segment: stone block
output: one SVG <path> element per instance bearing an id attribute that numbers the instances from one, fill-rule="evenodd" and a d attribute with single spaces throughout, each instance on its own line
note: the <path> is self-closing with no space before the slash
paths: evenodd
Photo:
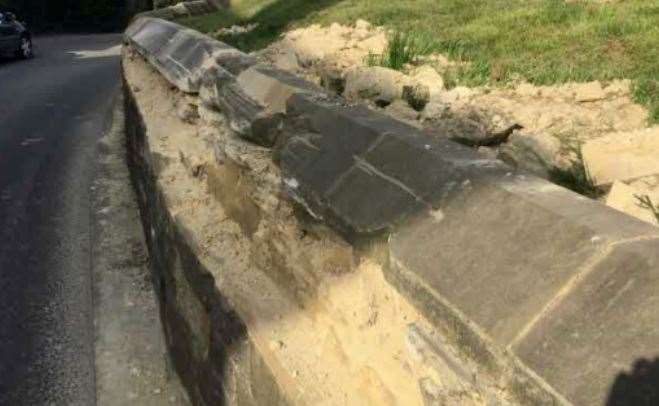
<path id="1" fill-rule="evenodd" d="M 217 52 L 214 55 L 215 63 L 227 71 L 236 76 L 257 63 L 257 59 L 252 56 L 239 51 L 239 50 L 232 48 L 228 48 Z"/>
<path id="2" fill-rule="evenodd" d="M 659 174 L 659 126 L 627 133 L 617 133 L 601 138 L 586 142 L 582 150 L 584 163 L 590 177 L 596 185 L 603 185 L 610 184 L 617 180 L 626 181 L 650 175 Z"/>
<path id="3" fill-rule="evenodd" d="M 352 236 L 374 234 L 392 227 L 411 215 L 441 204 L 441 200 L 465 183 L 474 182 L 493 176 L 503 176 L 510 169 L 498 161 L 484 159 L 475 152 L 448 140 L 432 140 L 416 129 L 365 107 L 345 105 L 341 101 L 295 94 L 290 99 L 287 110 L 289 119 L 304 127 L 306 134 L 293 136 L 283 142 L 279 156 L 289 193 L 317 217 L 323 217 L 345 234 Z"/>
<path id="4" fill-rule="evenodd" d="M 656 307 L 659 302 L 659 238 L 616 245 L 585 275 L 584 279 L 569 287 L 569 292 L 558 303 L 555 308 L 539 321 L 532 331 L 520 342 L 514 346 L 514 350 L 525 363 L 575 405 L 593 406 L 606 404 L 617 375 L 632 369 L 636 362 L 643 359 L 654 359 L 659 352 L 659 312 Z"/>
<path id="5" fill-rule="evenodd" d="M 283 118 L 287 101 L 293 94 L 302 93 L 316 93 L 320 91 L 318 87 L 286 72 L 262 65 L 245 68 L 237 77 L 223 67 L 217 67 L 209 68 L 201 81 L 200 94 L 205 104 L 216 107 L 226 114 L 233 130 L 245 138 L 260 145 L 271 147 L 275 143 L 283 128 Z M 221 58 L 220 64 L 236 71 L 239 65 L 231 65 L 233 61 L 239 64 L 250 62 L 241 56 L 233 54 L 237 58 L 229 59 L 226 52 Z"/>
<path id="6" fill-rule="evenodd" d="M 505 348 L 516 348 L 537 330 L 538 320 L 553 317 L 554 304 L 562 299 L 568 289 L 578 284 L 594 265 L 602 262 L 613 245 L 639 239 L 659 237 L 659 230 L 649 225 L 539 179 L 518 175 L 511 175 L 472 184 L 443 199 L 439 208 L 394 232 L 389 241 L 391 264 L 386 277 L 458 345 L 468 354 L 497 374 L 514 369 L 515 352 L 511 359 L 501 355 Z M 562 356 L 558 348 L 548 369 L 561 363 L 571 363 L 570 355 Z M 521 398 L 533 398 L 535 389 L 521 385 L 517 388 Z M 535 364 L 532 369 L 542 383 L 544 379 L 544 360 Z M 642 314 L 635 303 L 628 311 L 631 318 Z M 561 379 L 575 380 L 566 367 L 562 372 Z M 564 387 L 554 387 L 559 393 L 564 394 Z M 532 349 L 541 353 L 540 347 L 531 345 Z M 562 346 L 562 350 L 568 353 L 573 349 Z M 588 312 L 590 308 L 584 307 L 581 312 Z"/>
<path id="7" fill-rule="evenodd" d="M 359 100 L 362 99 L 368 99 L 377 103 L 388 104 L 397 99 L 402 98 L 404 86 L 414 84 L 411 79 L 402 73 L 388 68 L 375 66 L 369 67 L 356 68 L 346 73 L 346 82 L 344 95 L 349 99 Z"/>
<path id="8" fill-rule="evenodd" d="M 214 65 L 215 61 L 214 55 L 230 52 L 235 50 L 227 45 L 196 32 L 171 22 L 154 18 L 144 17 L 136 20 L 126 31 L 126 39 L 132 45 L 171 83 L 186 93 L 197 93 L 205 70 Z"/>
<path id="9" fill-rule="evenodd" d="M 268 110 L 274 113 L 284 113 L 286 110 L 286 104 L 288 100 L 293 94 L 302 93 L 316 94 L 324 92 L 321 88 L 288 72 L 265 65 L 256 65 L 244 71 L 237 77 L 236 81 L 246 94 L 258 102 Z"/>
<path id="10" fill-rule="evenodd" d="M 272 113 L 246 94 L 240 86 L 234 82 L 218 88 L 218 97 L 216 101 L 217 105 L 227 118 L 232 129 L 241 136 L 257 144 L 265 146 L 272 146 L 283 129 L 283 114 L 279 113 Z"/>
<path id="11" fill-rule="evenodd" d="M 146 17 L 135 20 L 128 28 L 125 33 L 125 37 L 128 42 L 135 47 L 137 51 L 145 57 L 151 56 L 155 57 L 166 44 L 177 34 L 179 30 L 176 25 L 168 22 Z"/>

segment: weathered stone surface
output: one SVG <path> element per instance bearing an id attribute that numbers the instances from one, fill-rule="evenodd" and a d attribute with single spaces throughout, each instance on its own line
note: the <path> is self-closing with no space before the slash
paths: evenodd
<path id="1" fill-rule="evenodd" d="M 429 99 L 434 100 L 445 91 L 443 78 L 435 69 L 427 65 L 423 65 L 411 72 L 410 75 L 416 83 L 427 87 L 429 94 Z"/>
<path id="2" fill-rule="evenodd" d="M 308 134 L 293 136 L 285 142 L 280 153 L 281 165 L 287 180 L 288 191 L 315 215 L 324 218 L 348 235 L 361 235 L 383 231 L 422 209 L 434 207 L 462 183 L 503 173 L 509 170 L 505 165 L 493 160 L 484 159 L 473 151 L 447 140 L 431 140 L 414 128 L 364 107 L 343 105 L 334 101 L 295 94 L 290 99 L 287 112 L 291 118 L 303 124 Z"/>
<path id="3" fill-rule="evenodd" d="M 238 75 L 250 67 L 257 63 L 257 59 L 234 48 L 229 48 L 227 49 L 215 52 L 213 56 L 216 63 L 224 69 L 234 75 Z"/>
<path id="4" fill-rule="evenodd" d="M 402 98 L 404 86 L 413 84 L 409 78 L 400 72 L 387 68 L 374 66 L 376 67 L 369 67 L 357 68 L 347 73 L 346 78 L 346 86 L 344 94 L 348 99 L 367 99 L 372 100 L 377 103 L 388 104 L 394 100 Z"/>
<path id="5" fill-rule="evenodd" d="M 224 68 L 219 66 L 214 66 L 205 70 L 205 71 L 200 81 L 199 92 L 198 94 L 202 102 L 202 104 L 208 107 L 219 109 L 220 105 L 219 100 L 221 89 L 225 86 L 235 83 L 235 76 Z"/>
<path id="6" fill-rule="evenodd" d="M 438 210 L 399 230 L 390 239 L 391 263 L 390 280 L 413 301 L 469 354 L 497 373 L 510 368 L 501 367 L 501 363 L 511 362 L 497 355 L 497 350 L 521 343 L 525 336 L 534 331 L 537 318 L 546 315 L 552 317 L 552 304 L 564 295 L 565 289 L 577 283 L 613 244 L 640 238 L 650 238 L 659 236 L 655 228 L 593 201 L 581 197 L 542 180 L 514 175 L 464 187 L 449 199 L 445 199 Z M 572 362 L 556 350 L 553 363 Z M 533 397 L 526 392 L 536 390 L 523 385 L 519 389 L 521 397 Z M 573 380 L 565 368 L 562 377 Z M 633 306 L 628 313 L 632 318 L 637 312 Z M 543 378 L 542 370 L 533 369 Z"/>
<path id="7" fill-rule="evenodd" d="M 656 307 L 659 300 L 659 239 L 618 244 L 585 275 L 583 280 L 568 287 L 569 293 L 556 305 L 514 349 L 521 359 L 575 405 L 591 406 L 606 404 L 610 390 L 618 374 L 631 369 L 636 361 L 656 357 L 659 352 L 659 314 Z"/>
<path id="8" fill-rule="evenodd" d="M 237 83 L 244 91 L 248 95 L 270 111 L 274 113 L 283 113 L 286 109 L 286 104 L 291 95 L 299 93 L 321 93 L 322 89 L 314 84 L 288 72 L 265 65 L 258 65 L 250 68 L 241 73 L 237 78 Z"/>
<path id="9" fill-rule="evenodd" d="M 596 202 L 581 202 L 577 197 L 541 180 L 534 180 L 529 182 L 496 183 L 464 188 L 462 193 L 441 206 L 442 220 L 437 222 L 429 220 L 397 233 L 392 240 L 392 250 L 397 262 L 423 276 L 431 285 L 446 290 L 442 295 L 456 305 L 500 344 L 507 345 L 523 327 L 590 258 L 596 255 L 605 243 L 650 232 L 645 226 Z M 609 218 L 608 231 L 604 232 L 597 223 L 585 224 L 574 217 L 587 208 L 594 212 L 598 211 Z M 546 193 L 552 193 L 565 204 L 565 208 L 559 211 L 539 205 L 544 195 L 540 193 L 527 194 L 514 183 Z M 571 206 L 582 207 L 577 211 Z M 618 222 L 621 228 L 616 230 Z"/>
<path id="10" fill-rule="evenodd" d="M 585 143 L 582 150 L 584 163 L 593 182 L 598 185 L 610 184 L 616 180 L 625 181 L 659 173 L 659 125 L 648 129 L 627 133 L 618 133 L 602 138 L 591 141 Z"/>
<path id="11" fill-rule="evenodd" d="M 513 166 L 533 173 L 544 178 L 548 178 L 552 169 L 558 167 L 563 167 L 564 163 L 559 160 L 560 155 L 561 143 L 557 138 L 547 134 L 539 134 L 514 131 L 510 137 L 509 142 L 501 146 L 499 153 L 500 158 Z"/>
<path id="12" fill-rule="evenodd" d="M 429 89 L 426 85 L 420 84 L 416 84 L 412 85 L 406 85 L 403 87 L 402 98 L 407 101 L 409 105 L 413 108 L 418 111 L 422 111 L 430 99 L 430 94 Z"/>
<path id="13" fill-rule="evenodd" d="M 203 35 L 197 32 L 167 21 L 153 18 L 143 17 L 134 22 L 126 33 L 127 40 L 146 58 L 159 70 L 162 75 L 181 90 L 188 93 L 194 93 L 198 92 L 201 79 L 205 70 L 213 61 L 213 54 L 234 50 L 227 45 Z"/>
<path id="14" fill-rule="evenodd" d="M 242 88 L 236 83 L 232 83 L 221 87 L 216 102 L 220 110 L 225 114 L 229 121 L 231 128 L 243 137 L 260 145 L 268 146 L 272 146 L 283 129 L 283 114 L 272 112 L 246 94 Z"/>
<path id="15" fill-rule="evenodd" d="M 410 107 L 408 103 L 403 100 L 396 100 L 389 105 L 385 108 L 385 112 L 389 115 L 408 124 L 417 128 L 421 128 L 422 124 L 418 120 L 419 116 L 419 112 Z"/>
<path id="16" fill-rule="evenodd" d="M 125 37 L 135 48 L 139 52 L 145 57 L 149 53 L 154 56 L 158 54 L 161 48 L 165 46 L 179 31 L 179 27 L 172 23 L 151 18 L 146 17 L 135 20 L 128 28 L 125 33 Z"/>
<path id="17" fill-rule="evenodd" d="M 233 130 L 237 132 L 242 136 L 258 144 L 271 147 L 277 139 L 283 128 L 283 117 L 287 100 L 295 93 L 320 93 L 320 88 L 291 74 L 268 66 L 259 65 L 248 68 L 236 77 L 226 70 L 220 67 L 215 67 L 207 70 L 201 83 L 200 95 L 205 104 L 216 108 L 225 113 Z"/>

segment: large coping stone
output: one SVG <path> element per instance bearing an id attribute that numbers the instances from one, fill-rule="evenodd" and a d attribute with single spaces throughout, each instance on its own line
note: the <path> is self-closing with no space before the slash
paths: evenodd
<path id="1" fill-rule="evenodd" d="M 215 56 L 235 51 L 233 48 L 223 43 L 212 39 L 198 32 L 168 21 L 147 17 L 143 17 L 136 20 L 127 30 L 125 34 L 126 40 L 159 71 L 165 78 L 182 91 L 189 93 L 197 93 L 205 70 L 217 63 Z"/>
<path id="2" fill-rule="evenodd" d="M 312 215 L 326 220 L 346 236 L 357 237 L 375 234 L 390 228 L 422 210 L 432 210 L 440 205 L 441 200 L 468 184 L 483 181 L 490 177 L 503 176 L 512 169 L 495 160 L 484 159 L 474 151 L 447 140 L 431 139 L 412 127 L 362 106 L 348 105 L 339 100 L 303 94 L 294 94 L 288 99 L 287 116 L 294 133 L 281 143 L 278 154 L 288 193 L 307 208 Z"/>
<path id="3" fill-rule="evenodd" d="M 386 277 L 395 285 L 468 354 L 498 375 L 520 362 L 532 369 L 531 374 L 524 374 L 525 367 L 515 368 L 516 374 L 539 378 L 538 385 L 516 385 L 520 398 L 538 400 L 537 388 L 552 385 L 548 392 L 573 400 L 578 404 L 602 404 L 583 402 L 584 397 L 574 397 L 579 390 L 604 396 L 604 382 L 613 383 L 613 367 L 598 368 L 607 361 L 606 353 L 617 354 L 626 361 L 640 354 L 649 356 L 657 353 L 656 323 L 623 331 L 619 316 L 595 309 L 581 288 L 586 278 L 603 278 L 625 262 L 620 255 L 626 255 L 628 265 L 644 274 L 646 288 L 659 292 L 659 267 L 651 250 L 657 251 L 659 239 L 634 254 L 627 250 L 627 255 L 612 247 L 639 239 L 659 237 L 659 229 L 540 179 L 522 175 L 511 175 L 467 188 L 443 201 L 441 208 L 432 215 L 419 218 L 392 234 L 389 244 L 391 264 Z M 582 317 L 595 312 L 600 316 L 588 334 L 595 338 L 595 331 L 616 333 L 648 330 L 644 337 L 634 341 L 636 348 L 631 349 L 620 339 L 592 341 L 603 345 L 596 351 L 589 351 L 588 340 L 579 341 L 563 334 L 562 324 L 566 319 L 559 310 L 562 303 L 573 303 L 571 310 Z M 628 296 L 624 309 L 618 307 L 614 313 L 625 312 L 632 319 L 649 320 L 651 305 L 652 298 Z M 574 380 L 579 365 L 587 365 L 590 378 Z M 571 333 L 579 334 L 579 324 L 575 319 Z M 544 346 L 554 345 L 552 353 L 544 353 Z M 615 275 L 624 280 L 625 274 L 621 268 Z M 629 278 L 635 278 L 630 268 Z"/>
<path id="4" fill-rule="evenodd" d="M 616 378 L 620 373 L 631 371 L 635 363 L 643 359 L 653 360 L 659 352 L 659 240 L 655 239 L 623 243 L 615 246 L 557 305 L 555 309 L 542 319 L 525 338 L 514 346 L 514 350 L 522 360 L 575 405 L 594 406 L 607 404 L 608 397 Z M 659 382 L 655 382 L 654 392 L 648 396 L 656 401 L 659 394 Z"/>

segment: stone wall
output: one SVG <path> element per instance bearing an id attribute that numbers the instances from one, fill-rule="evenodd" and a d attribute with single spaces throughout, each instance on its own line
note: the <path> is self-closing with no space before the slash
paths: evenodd
<path id="1" fill-rule="evenodd" d="M 132 160 L 154 271 L 158 275 L 163 318 L 177 368 L 197 404 L 235 403 L 270 404 L 274 401 L 298 404 L 605 404 L 619 375 L 639 360 L 655 357 L 658 351 L 659 231 L 654 227 L 492 159 L 447 139 L 427 137 L 416 129 L 366 108 L 326 94 L 315 85 L 264 64 L 226 45 L 164 20 L 141 18 L 127 30 L 124 61 Z"/>

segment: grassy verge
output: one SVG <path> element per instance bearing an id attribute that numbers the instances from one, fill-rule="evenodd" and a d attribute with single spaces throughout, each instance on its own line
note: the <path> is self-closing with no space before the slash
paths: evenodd
<path id="1" fill-rule="evenodd" d="M 250 33 L 224 39 L 248 51 L 268 45 L 287 29 L 313 23 L 328 24 L 332 22 L 351 23 L 360 18 L 401 31 L 434 38 L 438 50 L 454 59 L 473 62 L 456 73 L 453 82 L 469 85 L 478 85 L 495 82 L 505 83 L 520 76 L 536 84 L 552 84 L 570 81 L 609 80 L 619 78 L 633 79 L 635 99 L 650 109 L 652 122 L 659 123 L 659 0 L 621 0 L 604 3 L 593 1 L 535 0 L 307 0 L 234 0 L 231 11 L 186 19 L 181 22 L 208 33 L 233 24 L 258 23 L 258 28 Z"/>

